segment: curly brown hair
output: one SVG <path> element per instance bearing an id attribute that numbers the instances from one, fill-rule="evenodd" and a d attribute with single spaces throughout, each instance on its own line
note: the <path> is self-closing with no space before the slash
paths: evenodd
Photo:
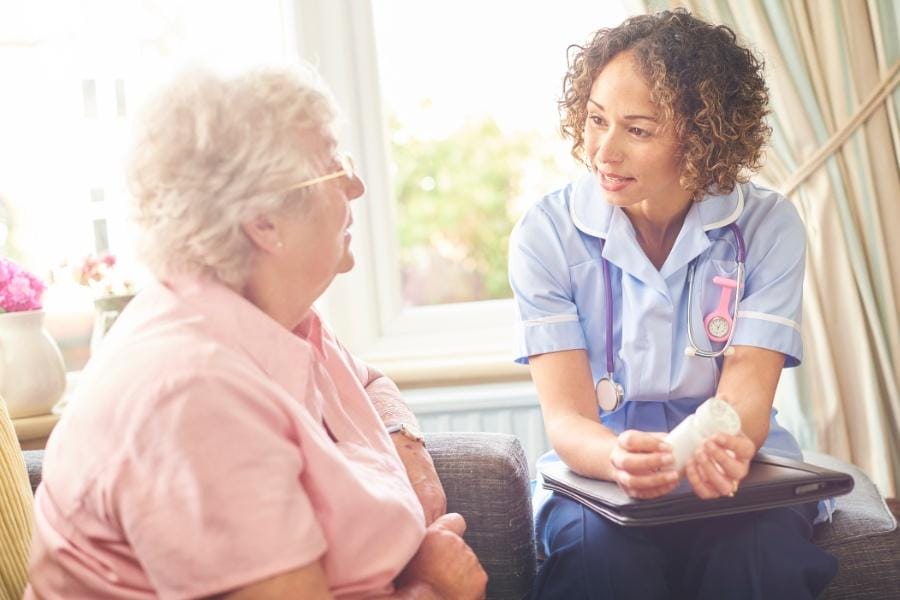
<path id="1" fill-rule="evenodd" d="M 737 42 L 736 34 L 728 26 L 708 24 L 683 9 L 631 17 L 615 28 L 605 28 L 596 32 L 586 46 L 573 45 L 568 48 L 569 68 L 563 82 L 563 96 L 559 103 L 562 135 L 572 140 L 572 154 L 579 162 L 584 160 L 584 131 L 589 95 L 595 78 L 614 57 L 624 51 L 631 51 L 651 87 L 651 99 L 660 108 L 661 123 L 671 124 L 679 144 L 682 186 L 697 198 L 708 192 L 727 193 L 761 167 L 762 149 L 771 132 L 765 120 L 768 110 L 768 91 L 763 75 L 763 61 Z"/>

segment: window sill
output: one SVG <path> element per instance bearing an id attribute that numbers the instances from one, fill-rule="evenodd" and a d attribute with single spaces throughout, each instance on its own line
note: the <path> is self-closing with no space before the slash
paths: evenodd
<path id="1" fill-rule="evenodd" d="M 20 445 L 23 450 L 36 450 L 44 448 L 51 431 L 52 431 L 61 416 L 56 412 L 44 415 L 11 419 Z"/>
<path id="2" fill-rule="evenodd" d="M 390 378 L 402 389 L 418 388 L 451 385 L 465 385 L 506 382 L 530 381 L 528 367 L 512 363 L 507 352 L 503 354 L 470 354 L 457 356 L 413 357 L 409 356 L 401 357 L 380 356 L 375 354 L 366 357 L 367 361 Z"/>
<path id="3" fill-rule="evenodd" d="M 455 354 L 437 353 L 432 354 L 422 353 L 414 356 L 406 352 L 392 352 L 382 348 L 380 352 L 375 352 L 364 355 L 364 359 L 395 382 L 402 389 L 414 389 L 444 386 L 462 386 L 483 384 L 530 381 L 529 367 L 512 362 L 509 352 L 488 351 L 481 353 L 459 351 Z M 64 410 L 71 393 L 77 385 L 81 371 L 69 371 L 67 375 L 67 392 L 54 408 L 53 414 L 32 418 L 36 419 L 53 416 L 57 420 Z"/>
<path id="4" fill-rule="evenodd" d="M 513 335 L 515 318 L 512 300 L 495 300 L 444 305 L 408 307 L 380 318 L 373 314 L 368 318 L 345 301 L 353 295 L 341 288 L 345 294 L 334 294 L 320 308 L 326 321 L 341 341 L 352 352 L 395 381 L 402 388 L 476 384 L 530 380 L 528 368 L 512 362 Z"/>
<path id="5" fill-rule="evenodd" d="M 49 414 L 11 419 L 22 450 L 39 450 L 45 447 L 48 437 L 59 420 L 65 408 L 71 392 L 77 384 L 80 371 L 68 371 L 66 375 L 66 391 Z"/>

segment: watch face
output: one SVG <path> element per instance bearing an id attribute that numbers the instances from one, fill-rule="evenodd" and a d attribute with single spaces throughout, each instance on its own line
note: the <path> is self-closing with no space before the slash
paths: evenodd
<path id="1" fill-rule="evenodd" d="M 404 424 L 401 429 L 406 436 L 417 441 L 423 441 L 424 437 L 421 431 L 417 427 L 408 424 Z"/>
<path id="2" fill-rule="evenodd" d="M 709 320 L 707 325 L 707 329 L 710 336 L 716 338 L 721 338 L 726 337 L 729 331 L 729 324 L 727 320 L 719 316 L 717 316 Z"/>
<path id="3" fill-rule="evenodd" d="M 415 426 L 405 423 L 400 423 L 398 424 L 392 425 L 387 428 L 387 432 L 390 434 L 399 433 L 405 437 L 412 440 L 424 443 L 424 436 L 420 430 Z"/>

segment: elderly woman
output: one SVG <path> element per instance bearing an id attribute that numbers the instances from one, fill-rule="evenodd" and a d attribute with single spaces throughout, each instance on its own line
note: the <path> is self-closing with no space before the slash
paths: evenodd
<path id="1" fill-rule="evenodd" d="M 804 227 L 792 205 L 779 193 L 747 181 L 746 172 L 758 168 L 769 129 L 765 122 L 768 97 L 761 64 L 727 27 L 708 24 L 682 10 L 634 17 L 614 28 L 598 31 L 585 47 L 574 47 L 561 101 L 562 127 L 588 172 L 573 184 L 544 198 L 525 214 L 511 238 L 510 277 L 520 315 L 518 361 L 530 364 L 553 450 L 541 462 L 564 461 L 572 470 L 590 477 L 614 481 L 633 498 L 664 496 L 685 478 L 700 499 L 735 494 L 757 449 L 799 460 L 801 452 L 794 438 L 776 422 L 772 404 L 781 369 L 799 364 L 802 354 L 799 326 L 804 265 Z M 640 528 L 618 526 L 575 502 L 554 494 L 538 500 L 537 533 L 547 557 L 534 588 L 535 598 L 814 598 L 836 573 L 836 560 L 810 542 L 813 522 L 820 516 L 814 504 L 667 526 Z M 726 399 L 741 416 L 742 433 L 708 437 L 690 458 L 683 473 L 675 470 L 672 448 L 661 439 L 711 395 Z"/>
<path id="2" fill-rule="evenodd" d="M 349 157 L 337 152 L 334 103 L 312 71 L 300 68 L 263 70 L 228 79 L 198 70 L 181 77 L 156 100 L 142 122 L 130 171 L 143 258 L 157 279 L 131 302 L 81 378 L 76 396 L 48 442 L 43 483 L 38 492 L 28 596 L 46 598 L 327 598 L 331 597 L 478 598 L 484 594 L 486 575 L 461 536 L 465 526 L 460 515 L 444 515 L 444 495 L 411 417 L 393 383 L 349 353 L 326 328 L 312 306 L 337 274 L 351 270 L 351 202 L 366 190 Z"/>

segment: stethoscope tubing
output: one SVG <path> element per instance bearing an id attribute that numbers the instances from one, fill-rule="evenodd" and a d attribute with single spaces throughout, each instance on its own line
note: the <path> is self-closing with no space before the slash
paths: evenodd
<path id="1" fill-rule="evenodd" d="M 744 286 L 745 265 L 746 257 L 746 248 L 742 233 L 737 223 L 732 223 L 727 226 L 731 231 L 736 242 L 737 287 L 735 291 L 734 307 L 732 311 L 732 325 L 727 339 L 722 348 L 717 351 L 703 350 L 695 342 L 691 325 L 691 319 L 693 304 L 693 291 L 696 260 L 691 262 L 688 275 L 688 303 L 686 321 L 689 345 L 685 350 L 685 355 L 713 359 L 728 354 L 732 351 L 731 343 L 735 332 L 740 302 Z"/>
<path id="2" fill-rule="evenodd" d="M 735 291 L 734 306 L 732 310 L 732 325 L 727 339 L 721 349 L 716 351 L 701 349 L 695 342 L 691 325 L 691 318 L 693 306 L 693 292 L 696 263 L 697 259 L 692 260 L 689 266 L 688 277 L 688 301 L 686 321 L 689 345 L 685 350 L 686 355 L 713 359 L 728 354 L 732 351 L 731 345 L 735 330 L 741 297 L 743 293 L 744 284 L 746 253 L 746 247 L 742 233 L 739 227 L 735 222 L 726 226 L 733 232 L 736 243 L 737 287 Z M 613 306 L 611 280 L 608 261 L 603 257 L 605 238 L 599 238 L 600 254 L 605 288 L 606 310 L 605 318 L 606 324 L 606 359 L 607 377 L 614 386 L 616 385 L 613 375 L 614 371 L 613 340 Z"/>
<path id="3" fill-rule="evenodd" d="M 613 320 L 611 278 L 609 271 L 609 265 L 607 260 L 602 257 L 605 245 L 605 240 L 600 237 L 600 251 L 605 287 L 606 311 L 605 319 L 606 323 L 606 357 L 607 375 L 612 381 L 614 369 L 613 348 Z"/>

